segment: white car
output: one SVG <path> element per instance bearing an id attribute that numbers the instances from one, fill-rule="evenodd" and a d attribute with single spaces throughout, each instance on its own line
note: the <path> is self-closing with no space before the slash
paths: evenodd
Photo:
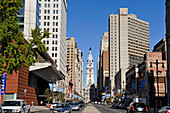
<path id="1" fill-rule="evenodd" d="M 165 106 L 161 108 L 158 112 L 159 113 L 170 113 L 170 106 Z"/>
<path id="2" fill-rule="evenodd" d="M 3 113 L 30 113 L 30 105 L 27 105 L 24 100 L 18 99 L 14 100 L 7 100 L 3 101 L 3 104 L 2 102 L 1 106 L 3 110 Z"/>

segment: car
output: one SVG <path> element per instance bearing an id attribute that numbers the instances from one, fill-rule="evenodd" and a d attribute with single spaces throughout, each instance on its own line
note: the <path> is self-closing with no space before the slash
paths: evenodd
<path id="1" fill-rule="evenodd" d="M 53 111 L 53 113 L 61 113 L 59 112 L 64 113 L 71 113 L 72 111 L 72 110 L 69 104 L 67 103 L 58 103 Z"/>
<path id="2" fill-rule="evenodd" d="M 127 113 L 148 113 L 149 111 L 148 107 L 143 103 L 137 102 L 131 102 L 129 106 L 127 108 Z"/>
<path id="3" fill-rule="evenodd" d="M 55 102 L 51 104 L 50 109 L 50 110 L 54 110 L 54 109 L 58 103 L 59 102 Z"/>
<path id="4" fill-rule="evenodd" d="M 157 112 L 160 113 L 170 113 L 170 106 L 164 106 Z"/>
<path id="5" fill-rule="evenodd" d="M 119 108 L 121 108 L 126 109 L 127 107 L 125 103 L 119 103 Z"/>
<path id="6" fill-rule="evenodd" d="M 84 106 L 84 102 L 82 101 L 77 102 L 81 105 L 79 106 L 82 107 Z"/>
<path id="7" fill-rule="evenodd" d="M 13 113 L 18 113 L 16 112 L 21 113 L 30 113 L 30 105 L 27 105 L 24 100 L 18 99 L 14 100 L 7 100 L 3 101 L 3 103 L 1 105 L 2 108 L 4 113 L 8 113 L 12 112 Z"/>
<path id="8" fill-rule="evenodd" d="M 79 112 L 80 108 L 80 104 L 77 102 L 72 102 L 70 105 L 72 110 L 78 110 Z"/>

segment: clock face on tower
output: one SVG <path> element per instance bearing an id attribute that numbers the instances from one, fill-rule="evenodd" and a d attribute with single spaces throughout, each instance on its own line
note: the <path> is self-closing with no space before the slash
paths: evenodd
<path id="1" fill-rule="evenodd" d="M 92 65 L 92 62 L 90 60 L 89 62 L 89 67 L 93 66 Z"/>

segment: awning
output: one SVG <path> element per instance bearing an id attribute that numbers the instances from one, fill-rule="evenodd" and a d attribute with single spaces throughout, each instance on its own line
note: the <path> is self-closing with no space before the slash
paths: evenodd
<path id="1" fill-rule="evenodd" d="M 40 77 L 48 81 L 49 81 L 53 78 L 57 80 L 60 80 L 65 78 L 64 74 L 60 71 L 55 68 L 57 67 L 55 67 L 50 63 L 46 62 L 48 63 L 35 63 L 34 66 L 30 66 L 29 71 L 30 71 Z"/>

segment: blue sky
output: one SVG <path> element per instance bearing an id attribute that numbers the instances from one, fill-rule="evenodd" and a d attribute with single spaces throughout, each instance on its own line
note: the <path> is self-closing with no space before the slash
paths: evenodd
<path id="1" fill-rule="evenodd" d="M 78 44 L 78 48 L 82 50 L 83 53 L 84 65 L 83 86 L 85 86 L 86 74 L 86 61 L 88 56 L 88 52 L 90 47 L 92 48 L 92 53 L 95 64 L 95 83 L 97 80 L 97 61 L 99 53 L 99 49 L 100 41 L 104 31 L 108 31 L 108 19 L 110 14 L 118 14 L 119 7 L 120 8 L 128 8 L 130 14 L 134 13 L 133 14 L 137 15 L 137 18 L 149 22 L 150 26 L 150 50 L 151 52 L 153 48 L 156 43 L 160 40 L 165 37 L 165 31 L 166 33 L 165 24 L 165 0 L 68 0 L 67 24 L 67 37 L 75 37 L 76 41 Z"/>

